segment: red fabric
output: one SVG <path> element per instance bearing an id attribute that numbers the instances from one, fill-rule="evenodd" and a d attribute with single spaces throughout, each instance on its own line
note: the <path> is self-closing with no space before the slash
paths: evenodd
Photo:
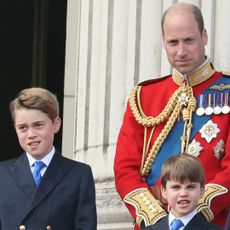
<path id="1" fill-rule="evenodd" d="M 130 192 L 137 188 L 148 187 L 146 183 L 142 178 L 139 173 L 141 161 L 144 136 L 144 129 L 142 125 L 139 125 L 133 116 L 129 103 L 127 105 L 127 109 L 124 115 L 123 122 L 118 138 L 114 164 L 115 182 L 117 190 L 122 199 Z M 221 114 L 222 115 L 213 115 L 211 119 L 215 123 L 220 130 L 216 138 L 215 138 L 209 143 L 203 138 L 199 132 L 195 135 L 194 139 L 199 142 L 200 142 L 203 149 L 198 157 L 204 167 L 207 183 L 215 183 L 223 186 L 229 190 L 230 188 L 230 135 L 229 131 L 230 121 L 229 114 L 225 115 Z M 163 109 L 166 105 L 169 99 L 178 87 L 169 75 L 169 77 L 142 86 L 141 95 L 141 103 L 144 113 L 148 116 L 157 116 Z M 211 209 L 216 217 L 213 222 L 223 227 L 226 221 L 227 214 L 226 213 L 230 206 L 230 193 L 229 193 L 214 198 L 211 203 Z M 194 96 L 198 95 L 212 83 L 219 79 L 222 75 L 217 71 L 209 80 L 194 87 Z M 215 157 L 213 149 L 222 138 L 226 145 L 225 150 L 225 155 L 220 161 Z M 156 127 L 150 147 L 151 146 L 165 124 L 162 124 Z M 136 216 L 135 210 L 131 205 L 127 204 L 126 205 L 135 221 Z M 136 225 L 135 230 L 139 229 Z M 159 180 L 157 184 L 160 184 Z"/>

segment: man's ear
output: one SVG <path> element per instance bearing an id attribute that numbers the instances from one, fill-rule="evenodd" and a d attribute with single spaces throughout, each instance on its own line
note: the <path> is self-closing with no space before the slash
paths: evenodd
<path id="1" fill-rule="evenodd" d="M 202 33 L 202 38 L 204 45 L 207 45 L 208 41 L 208 35 L 206 29 L 204 29 Z"/>

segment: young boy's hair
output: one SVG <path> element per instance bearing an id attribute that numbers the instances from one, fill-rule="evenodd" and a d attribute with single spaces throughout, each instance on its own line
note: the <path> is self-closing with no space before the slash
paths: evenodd
<path id="1" fill-rule="evenodd" d="M 19 93 L 13 101 L 9 104 L 11 115 L 14 123 L 15 121 L 15 111 L 23 108 L 28 109 L 33 109 L 40 110 L 44 113 L 48 115 L 49 119 L 50 118 L 53 122 L 58 115 L 59 117 L 59 104 L 57 99 L 55 95 L 49 91 L 43 88 L 37 87 L 31 87 L 33 88 L 28 88 L 21 91 Z"/>
<path id="2" fill-rule="evenodd" d="M 178 181 L 182 183 L 185 181 L 196 182 L 200 183 L 202 189 L 205 185 L 205 177 L 202 165 L 201 164 L 198 159 L 191 155 L 185 153 L 175 156 L 171 157 L 164 162 L 161 172 L 161 183 L 164 189 L 166 186 L 167 181 L 172 180 Z"/>

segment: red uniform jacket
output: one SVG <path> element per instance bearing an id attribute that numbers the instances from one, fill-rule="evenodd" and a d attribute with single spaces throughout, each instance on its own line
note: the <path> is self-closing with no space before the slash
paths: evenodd
<path id="1" fill-rule="evenodd" d="M 141 164 L 144 135 L 144 129 L 142 125 L 138 123 L 134 117 L 130 107 L 130 103 L 128 103 L 126 112 L 125 112 L 122 126 L 118 138 L 117 147 L 114 164 L 115 180 L 117 190 L 122 199 L 131 192 L 139 188 L 150 188 L 142 177 L 139 172 Z M 207 183 L 220 185 L 224 187 L 229 191 L 230 187 L 230 118 L 229 113 L 227 114 L 212 115 L 210 119 L 216 124 L 219 131 L 215 137 L 209 142 L 204 138 L 200 132 L 197 132 L 193 138 L 198 142 L 202 148 L 198 157 L 204 167 Z M 172 95 L 179 87 L 170 76 L 164 78 L 142 84 L 142 88 L 140 98 L 140 102 L 143 110 L 146 116 L 157 116 L 164 108 Z M 211 202 L 211 209 L 215 217 L 213 222 L 223 227 L 226 221 L 226 213 L 230 206 L 230 194 L 228 191 L 227 193 L 214 197 Z M 195 98 L 199 95 L 208 87 L 223 76 L 220 72 L 215 72 L 209 79 L 193 87 L 193 91 Z M 165 124 L 165 123 L 156 126 L 151 142 L 151 147 Z M 215 150 L 220 144 L 220 140 L 222 144 L 222 152 L 224 148 L 224 156 L 219 157 L 215 155 Z M 135 221 L 136 219 L 136 210 L 131 204 L 125 203 Z M 158 180 L 156 185 L 160 185 L 160 180 Z M 135 229 L 139 229 L 139 227 L 135 225 Z M 177 142 L 181 142 L 179 138 Z M 168 148 L 170 152 L 170 146 Z"/>

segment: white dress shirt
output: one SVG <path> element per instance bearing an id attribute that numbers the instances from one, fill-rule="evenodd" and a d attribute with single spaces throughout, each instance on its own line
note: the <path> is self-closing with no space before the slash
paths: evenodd
<path id="1" fill-rule="evenodd" d="M 42 168 L 42 170 L 40 171 L 42 178 L 44 174 L 52 159 L 54 154 L 55 154 L 55 148 L 53 147 L 51 151 L 44 157 L 41 159 L 39 160 L 42 161 L 44 163 L 45 163 L 46 166 Z M 26 153 L 29 163 L 31 171 L 31 174 L 34 170 L 34 162 L 38 160 L 36 159 L 30 155 L 30 154 L 26 152 Z"/>
<path id="2" fill-rule="evenodd" d="M 183 223 L 185 225 L 178 230 L 183 230 L 184 228 L 188 223 L 197 213 L 197 211 L 195 210 L 191 212 L 186 215 L 179 218 L 174 216 L 173 215 L 170 211 L 169 216 L 169 229 L 171 229 L 171 225 L 174 219 L 180 219 Z"/>

